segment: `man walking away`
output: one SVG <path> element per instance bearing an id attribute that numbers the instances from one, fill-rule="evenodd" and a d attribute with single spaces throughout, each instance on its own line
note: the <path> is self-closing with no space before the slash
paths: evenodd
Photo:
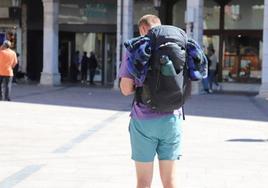
<path id="1" fill-rule="evenodd" d="M 5 40 L 3 44 L 0 48 L 0 89 L 0 100 L 5 100 L 10 101 L 11 99 L 10 100 L 11 87 L 14 74 L 13 73 L 13 68 L 16 66 L 17 62 L 17 58 L 16 53 L 12 50 L 10 49 L 11 45 L 11 42 L 7 40 Z"/>
<path id="2" fill-rule="evenodd" d="M 182 113 L 181 109 L 177 109 L 166 112 L 162 112 L 154 111 L 145 104 L 141 102 L 137 102 L 138 96 L 133 103 L 131 114 L 131 118 L 129 126 L 132 154 L 132 158 L 135 162 L 137 181 L 137 188 L 150 188 L 153 176 L 153 163 L 155 155 L 158 155 L 161 179 L 164 188 L 176 188 L 176 160 L 180 158 L 180 143 L 181 133 Z M 173 37 L 176 41 L 180 36 L 186 43 L 186 34 L 181 30 L 172 26 L 162 26 L 159 18 L 154 15 L 145 15 L 140 20 L 138 25 L 140 34 L 142 36 L 151 36 L 150 39 L 156 38 L 156 43 L 161 39 L 166 40 L 166 36 Z M 120 88 L 123 95 L 138 94 L 136 89 L 138 86 L 135 78 L 131 72 L 126 61 L 124 61 L 121 66 L 119 76 L 121 80 L 120 83 Z M 151 60 L 156 60 L 157 53 L 153 48 Z M 171 44 L 164 41 L 160 41 L 164 44 Z M 186 49 L 185 44 L 181 44 L 185 47 L 180 49 Z"/>

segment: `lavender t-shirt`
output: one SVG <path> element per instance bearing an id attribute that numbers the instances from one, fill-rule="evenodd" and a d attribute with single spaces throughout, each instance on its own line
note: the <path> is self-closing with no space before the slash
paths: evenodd
<path id="1" fill-rule="evenodd" d="M 130 116 L 133 118 L 139 119 L 143 119 L 154 118 L 160 117 L 172 114 L 175 114 L 179 116 L 183 114 L 182 113 L 181 109 L 177 110 L 175 110 L 172 112 L 157 112 L 152 110 L 145 105 L 140 103 L 139 104 L 138 106 L 136 102 L 135 101 L 132 107 Z M 127 61 L 123 61 L 120 67 L 119 74 L 119 78 L 123 78 L 122 77 L 133 79 L 135 83 L 135 81 L 134 77 L 130 74 L 127 68 Z"/>

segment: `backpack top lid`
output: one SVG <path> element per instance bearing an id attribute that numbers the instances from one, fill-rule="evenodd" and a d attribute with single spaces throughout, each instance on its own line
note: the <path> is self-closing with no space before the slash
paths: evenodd
<path id="1" fill-rule="evenodd" d="M 157 47 L 167 42 L 174 43 L 175 43 L 180 46 L 186 48 L 187 40 L 187 36 L 185 32 L 181 29 L 177 27 L 169 25 L 159 25 L 161 26 L 156 26 L 154 27 L 150 30 L 149 31 L 147 35 L 151 40 L 151 45 L 152 47 L 155 46 Z"/>
<path id="2" fill-rule="evenodd" d="M 168 58 L 172 61 L 174 66 L 176 70 L 176 72 L 179 72 L 183 70 L 185 64 L 186 58 L 186 52 L 187 36 L 185 32 L 181 29 L 177 27 L 168 25 L 162 25 L 154 27 L 148 32 L 148 35 L 147 35 L 150 39 L 151 46 L 152 50 L 152 55 L 150 59 L 150 63 L 153 69 L 159 70 L 160 68 L 160 60 L 163 55 L 168 56 Z"/>

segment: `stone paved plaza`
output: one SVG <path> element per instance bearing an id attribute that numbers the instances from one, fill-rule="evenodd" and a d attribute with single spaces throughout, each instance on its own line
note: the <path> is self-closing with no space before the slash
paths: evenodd
<path id="1" fill-rule="evenodd" d="M 133 162 L 130 158 L 130 147 L 128 131 L 129 111 L 131 104 L 131 97 L 123 97 L 118 90 L 99 88 L 72 86 L 49 87 L 30 85 L 17 85 L 13 87 L 12 102 L 0 101 L 0 188 L 122 188 L 135 188 L 135 171 Z M 177 175 L 179 188 L 267 188 L 268 184 L 268 100 L 257 98 L 251 94 L 242 94 L 216 93 L 218 94 L 193 96 L 185 106 L 186 116 L 183 126 L 183 140 L 182 145 L 183 157 L 177 164 L 178 170 Z M 161 184 L 156 164 L 152 188 L 160 188 Z"/>

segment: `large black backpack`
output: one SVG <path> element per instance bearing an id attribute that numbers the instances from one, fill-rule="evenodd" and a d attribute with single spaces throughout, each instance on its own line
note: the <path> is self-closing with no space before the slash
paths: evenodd
<path id="1" fill-rule="evenodd" d="M 149 65 L 146 77 L 142 87 L 136 88 L 135 99 L 138 103 L 140 102 L 146 105 L 155 111 L 164 112 L 170 112 L 181 107 L 184 103 L 187 97 L 190 93 L 190 81 L 188 77 L 187 69 L 186 64 L 186 53 L 187 37 L 186 33 L 182 30 L 176 27 L 172 26 L 163 25 L 152 28 L 147 35 L 150 39 L 152 50 L 152 54 L 149 61 Z M 161 66 L 163 66 L 160 61 L 163 56 L 167 56 L 169 60 L 171 60 L 175 69 L 176 74 L 171 76 L 166 76 L 161 73 Z"/>

